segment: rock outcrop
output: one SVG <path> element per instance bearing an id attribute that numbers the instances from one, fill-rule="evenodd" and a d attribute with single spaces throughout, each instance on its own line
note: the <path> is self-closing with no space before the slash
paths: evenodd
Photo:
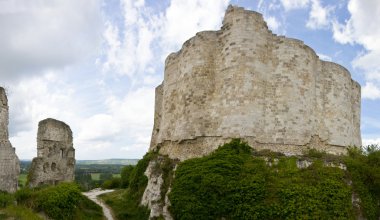
<path id="1" fill-rule="evenodd" d="M 230 6 L 226 12 L 221 30 L 200 32 L 184 43 L 181 50 L 168 56 L 165 62 L 164 82 L 156 88 L 155 117 L 150 150 L 158 149 L 161 154 L 182 160 L 205 155 L 213 151 L 217 146 L 226 142 L 233 138 L 241 138 L 256 149 L 267 149 L 288 154 L 301 154 L 306 148 L 314 148 L 335 154 L 344 154 L 348 145 L 361 146 L 360 121 L 360 85 L 352 79 L 350 73 L 343 67 L 335 63 L 320 60 L 312 48 L 306 45 L 302 41 L 272 34 L 261 14 L 238 7 Z"/>
<path id="2" fill-rule="evenodd" d="M 0 190 L 8 192 L 15 192 L 18 187 L 18 178 L 20 171 L 20 167 L 19 160 L 15 152 L 15 148 L 13 148 L 9 140 L 8 127 L 9 120 L 8 103 L 7 97 L 4 88 L 0 87 Z"/>
<path id="3" fill-rule="evenodd" d="M 29 174 L 28 183 L 30 187 L 34 187 L 47 184 L 51 185 L 55 185 L 61 182 L 69 182 L 74 180 L 75 158 L 75 150 L 73 147 L 73 141 L 72 132 L 69 126 L 63 122 L 50 118 L 39 122 L 37 138 L 37 157 L 33 159 Z"/>

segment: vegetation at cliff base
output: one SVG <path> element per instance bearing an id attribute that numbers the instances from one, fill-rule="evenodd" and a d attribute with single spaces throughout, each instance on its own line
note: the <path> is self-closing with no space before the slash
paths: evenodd
<path id="1" fill-rule="evenodd" d="M 306 168 L 299 169 L 296 164 L 298 157 L 277 157 L 278 161 L 274 162 L 269 167 L 268 162 L 275 158 L 253 157 L 253 150 L 245 143 L 238 140 L 234 140 L 222 146 L 211 155 L 201 158 L 191 159 L 179 164 L 175 173 L 175 177 L 169 197 L 172 205 L 171 210 L 174 219 L 319 219 L 355 219 L 361 210 L 356 210 L 352 204 L 351 199 L 353 192 L 358 192 L 364 208 L 364 215 L 369 219 L 377 219 L 379 215 L 379 174 L 378 170 L 380 157 L 378 151 L 373 155 L 358 151 L 350 154 L 347 160 L 348 171 L 335 167 L 329 167 L 324 164 L 325 160 L 322 154 L 313 159 L 313 163 Z M 351 177 L 354 184 L 349 184 Z M 370 168 L 377 164 L 376 169 Z"/>

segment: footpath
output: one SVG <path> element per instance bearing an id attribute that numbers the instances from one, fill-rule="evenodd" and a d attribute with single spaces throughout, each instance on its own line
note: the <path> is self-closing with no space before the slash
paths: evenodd
<path id="1" fill-rule="evenodd" d="M 114 220 L 112 213 L 109 207 L 103 202 L 99 199 L 96 197 L 102 194 L 107 193 L 114 191 L 115 190 L 103 190 L 99 188 L 97 188 L 90 191 L 82 193 L 84 195 L 102 207 L 104 216 L 105 216 L 107 220 Z"/>

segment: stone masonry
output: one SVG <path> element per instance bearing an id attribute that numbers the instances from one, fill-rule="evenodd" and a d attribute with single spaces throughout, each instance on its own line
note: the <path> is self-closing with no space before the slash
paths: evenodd
<path id="1" fill-rule="evenodd" d="M 0 87 L 0 190 L 8 192 L 15 192 L 18 187 L 18 178 L 20 171 L 20 167 L 19 160 L 15 152 L 15 148 L 13 148 L 9 140 L 8 127 L 9 121 L 8 102 L 6 94 L 4 88 Z"/>
<path id="2" fill-rule="evenodd" d="M 55 185 L 61 182 L 69 182 L 74 180 L 75 156 L 75 150 L 73 147 L 73 141 L 72 132 L 69 126 L 63 122 L 49 118 L 39 122 L 37 138 L 37 157 L 34 158 L 30 169 L 28 182 L 30 187 L 34 187 L 47 184 L 51 185 Z"/>
<path id="3" fill-rule="evenodd" d="M 360 121 L 360 85 L 352 79 L 350 73 L 343 67 L 335 63 L 320 60 L 315 51 L 301 41 L 272 34 L 261 14 L 230 5 L 226 12 L 221 30 L 200 32 L 184 43 L 181 50 L 168 56 L 165 62 L 164 82 L 156 88 L 155 117 L 150 150 L 159 149 L 159 153 L 183 160 L 208 154 L 220 145 L 234 138 L 241 138 L 257 149 L 269 149 L 287 154 L 301 154 L 306 148 L 314 148 L 336 154 L 344 154 L 348 145 L 361 146 Z"/>

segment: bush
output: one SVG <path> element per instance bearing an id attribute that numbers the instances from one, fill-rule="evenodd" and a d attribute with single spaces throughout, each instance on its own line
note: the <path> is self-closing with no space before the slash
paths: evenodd
<path id="1" fill-rule="evenodd" d="M 359 194 L 360 200 L 360 204 L 364 212 L 364 216 L 368 219 L 378 219 L 380 215 L 380 148 L 376 145 L 372 145 L 367 147 L 363 150 L 363 148 L 358 148 L 354 147 L 349 149 L 349 156 L 347 157 L 345 162 L 346 164 L 352 180 L 355 192 Z"/>
<path id="2" fill-rule="evenodd" d="M 14 198 L 13 195 L 6 192 L 0 191 L 0 207 L 3 208 L 4 208 L 10 205 L 14 202 Z"/>
<path id="3" fill-rule="evenodd" d="M 36 201 L 37 205 L 37 209 L 46 213 L 50 217 L 54 219 L 74 219 L 75 214 L 75 210 L 81 201 L 82 197 L 81 192 L 79 188 L 76 184 L 68 183 L 62 183 L 56 186 L 51 186 L 43 189 L 37 192 L 37 196 Z"/>
<path id="4" fill-rule="evenodd" d="M 131 173 L 133 172 L 134 168 L 134 166 L 130 165 L 128 165 L 124 167 L 123 168 L 121 172 L 121 188 L 127 188 L 129 185 Z"/>
<path id="5" fill-rule="evenodd" d="M 121 184 L 121 178 L 117 177 L 114 177 L 109 180 L 104 181 L 103 185 L 102 183 L 102 188 L 105 189 L 111 189 L 120 188 Z"/>
<path id="6" fill-rule="evenodd" d="M 245 143 L 238 140 L 234 140 L 222 146 L 209 156 L 188 160 L 180 164 L 177 168 L 171 191 L 169 197 L 172 205 L 171 211 L 175 219 L 295 219 L 307 219 L 311 218 L 318 219 L 353 219 L 353 212 L 351 202 L 351 188 L 346 184 L 344 171 L 338 168 L 324 167 L 323 162 L 318 160 L 306 169 L 297 169 L 295 157 L 282 157 L 277 165 L 267 166 L 263 159 L 252 156 L 252 149 Z"/>

